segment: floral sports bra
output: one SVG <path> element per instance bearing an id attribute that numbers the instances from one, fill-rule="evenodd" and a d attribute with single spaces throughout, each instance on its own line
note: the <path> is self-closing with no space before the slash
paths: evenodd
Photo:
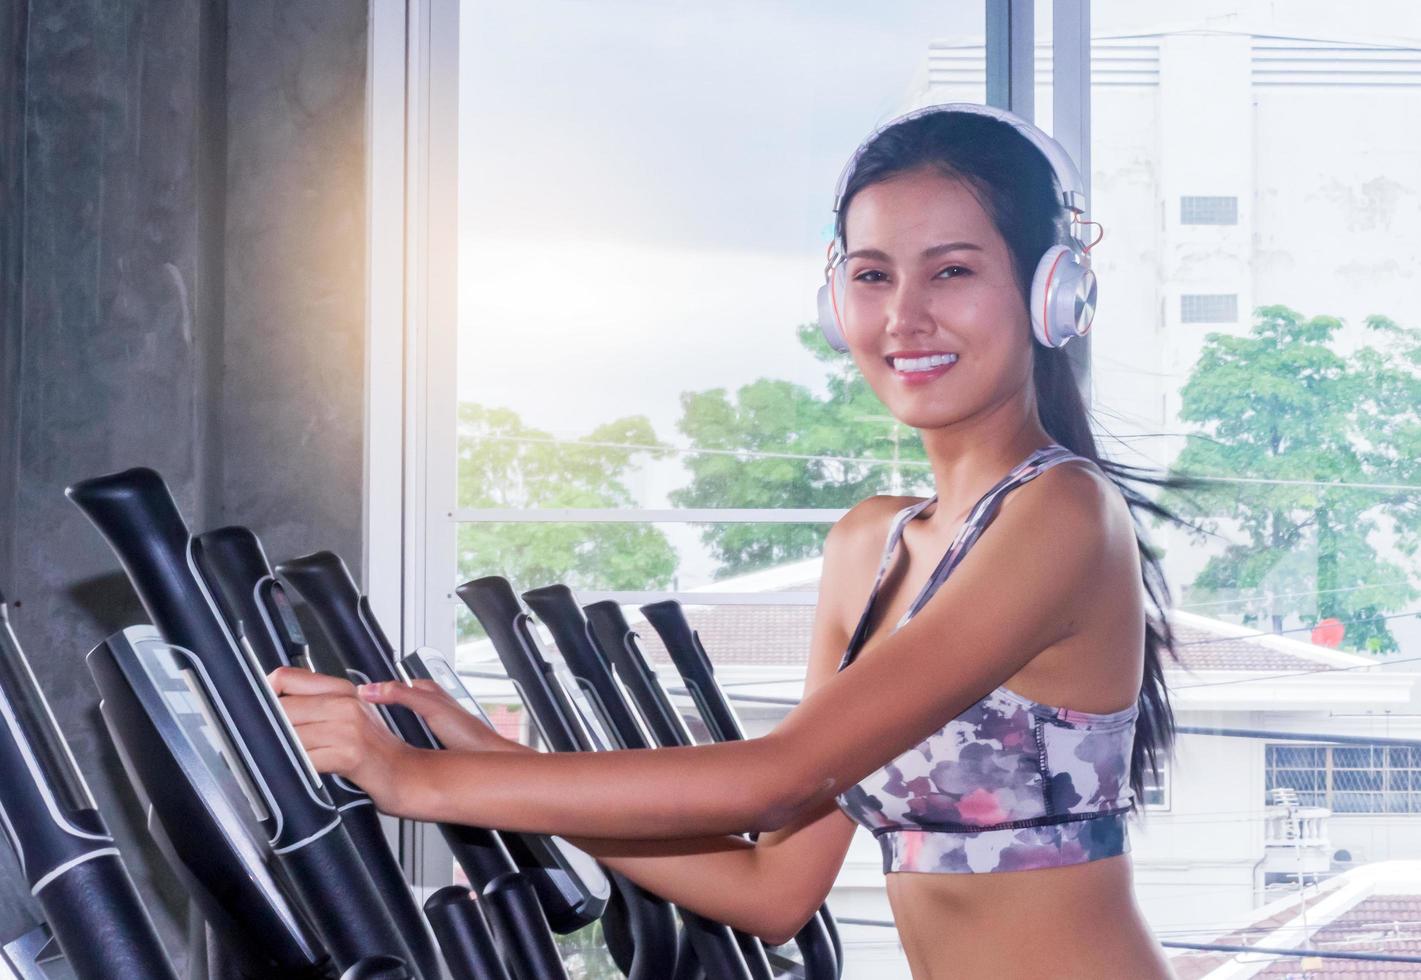
<path id="1" fill-rule="evenodd" d="M 1114 713 L 1087 713 L 1042 704 L 999 686 L 927 739 L 837 798 L 842 811 L 874 833 L 882 849 L 884 872 L 999 872 L 1076 864 L 1129 852 L 1125 818 L 1135 802 L 1128 778 L 1138 704 Z M 928 601 L 988 526 L 1006 493 L 1062 461 L 1084 458 L 1055 443 L 1034 451 L 979 500 L 923 588 L 894 629 L 902 628 Z M 852 662 L 867 636 L 871 609 L 906 523 L 936 500 L 935 496 L 901 510 L 893 522 L 873 589 L 839 669 Z"/>

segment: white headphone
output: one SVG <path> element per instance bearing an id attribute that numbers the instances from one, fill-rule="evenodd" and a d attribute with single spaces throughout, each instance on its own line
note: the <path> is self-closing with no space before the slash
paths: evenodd
<path id="1" fill-rule="evenodd" d="M 1058 348 L 1089 331 L 1096 307 L 1097 283 L 1090 266 L 1089 245 L 1078 235 L 1086 209 L 1085 186 L 1074 163 L 1061 145 L 1031 123 L 1007 111 L 973 103 L 948 103 L 924 107 L 900 116 L 879 127 L 857 149 L 842 172 L 835 190 L 834 211 L 837 228 L 825 269 L 825 283 L 818 291 L 819 325 L 830 347 L 843 353 L 848 350 L 841 319 L 847 282 L 841 210 L 844 192 L 863 153 L 886 129 L 931 114 L 950 112 L 988 116 L 1010 124 L 1041 151 L 1054 172 L 1061 191 L 1061 203 L 1071 217 L 1068 243 L 1050 246 L 1038 262 L 1032 281 L 1030 311 L 1034 335 L 1043 346 Z"/>

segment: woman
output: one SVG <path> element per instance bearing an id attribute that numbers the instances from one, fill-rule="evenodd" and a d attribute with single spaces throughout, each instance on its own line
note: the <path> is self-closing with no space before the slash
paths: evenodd
<path id="1" fill-rule="evenodd" d="M 879 837 L 895 921 L 915 978 L 1060 976 L 1152 978 L 1172 975 L 1134 900 L 1125 819 L 1142 790 L 1145 766 L 1170 745 L 1173 727 L 1161 673 L 1161 650 L 1173 650 L 1165 617 L 1146 617 L 1145 599 L 1167 608 L 1168 590 L 1133 521 L 1132 506 L 1173 517 L 1119 482 L 1131 468 L 1100 460 L 1064 351 L 1059 314 L 1029 312 L 1036 265 L 1068 231 L 1056 178 L 1066 154 L 1048 160 L 1044 134 L 996 111 L 955 105 L 915 112 L 878 131 L 855 156 L 840 184 L 827 333 L 847 347 L 871 388 L 897 419 L 920 430 L 937 490 L 928 500 L 878 495 L 855 505 L 828 533 L 804 699 L 771 733 L 743 743 L 578 755 L 539 754 L 496 735 L 429 686 L 362 686 L 286 668 L 270 677 L 316 768 L 350 777 L 396 816 L 563 835 L 664 899 L 778 944 L 789 940 L 825 900 L 859 822 Z M 371 703 L 399 703 L 421 713 L 452 752 L 410 750 L 382 726 Z M 1089 305 L 1073 310 L 1072 337 L 1089 328 Z M 1088 266 L 1074 243 L 1062 260 Z M 732 835 L 761 830 L 757 845 Z"/>

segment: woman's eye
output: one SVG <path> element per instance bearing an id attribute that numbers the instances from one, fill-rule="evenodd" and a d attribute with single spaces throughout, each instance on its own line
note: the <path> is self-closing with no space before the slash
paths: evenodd
<path id="1" fill-rule="evenodd" d="M 866 269 L 851 276 L 854 281 L 870 283 L 886 282 L 886 276 L 882 271 L 874 269 Z M 938 277 L 956 278 L 962 275 L 971 274 L 971 269 L 958 265 L 951 265 L 943 269 L 938 273 Z"/>

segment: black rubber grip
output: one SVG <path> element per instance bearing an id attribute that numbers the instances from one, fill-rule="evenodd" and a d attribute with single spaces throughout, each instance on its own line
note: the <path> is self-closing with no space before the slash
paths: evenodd
<path id="1" fill-rule="evenodd" d="M 744 733 L 737 717 L 714 676 L 714 667 L 698 636 L 690 625 L 680 604 L 673 599 L 639 607 L 659 635 L 716 740 L 722 742 L 743 740 Z M 796 934 L 795 941 L 801 952 L 807 980 L 835 980 L 841 973 L 841 956 L 836 942 L 837 930 L 827 906 L 821 906 L 817 914 Z"/>
<path id="2" fill-rule="evenodd" d="M 257 595 L 258 584 L 272 575 L 271 568 L 259 539 L 250 529 L 238 526 L 228 526 L 197 535 L 194 556 L 200 571 L 213 588 L 214 596 L 234 634 L 245 637 L 264 672 L 269 673 L 278 667 L 291 665 L 293 658 L 280 636 L 273 636 L 273 630 L 280 630 L 283 624 L 274 621 L 266 628 L 272 612 L 262 608 Z"/>
<path id="3" fill-rule="evenodd" d="M 631 696 L 658 745 L 665 747 L 690 745 L 694 742 L 681 717 L 670 702 L 637 643 L 637 635 L 630 626 L 619 604 L 609 599 L 584 606 L 584 612 L 594 638 L 613 663 L 616 673 Z"/>
<path id="4" fill-rule="evenodd" d="M 408 964 L 415 963 L 408 947 L 387 911 L 343 826 L 337 823 L 330 831 L 279 856 L 282 867 L 304 896 L 319 896 L 323 904 L 315 914 L 321 934 L 337 965 L 345 970 L 369 956 L 394 955 Z"/>
<path id="5" fill-rule="evenodd" d="M 584 751 L 592 749 L 586 734 L 531 629 L 530 620 L 509 583 L 499 576 L 489 576 L 460 585 L 456 590 L 489 635 L 498 656 L 550 746 L 557 751 Z M 631 980 L 660 980 L 672 974 L 677 957 L 675 915 L 672 905 L 616 873 L 608 872 L 619 900 L 604 913 L 604 933 L 609 949 L 623 956 L 616 962 Z M 631 953 L 630 964 L 624 958 Z"/>
<path id="6" fill-rule="evenodd" d="M 511 962 L 519 980 L 550 980 L 567 977 L 560 953 L 553 939 L 529 881 L 521 872 L 513 871 L 492 880 L 482 889 L 481 899 L 490 923 L 504 950 L 506 961 Z"/>
<path id="7" fill-rule="evenodd" d="M 527 591 L 522 596 L 529 606 L 549 628 L 560 651 L 575 677 L 595 693 L 606 722 L 623 748 L 642 749 L 651 748 L 612 674 L 607 655 L 590 634 L 587 622 L 571 590 L 563 584 Z M 755 959 L 764 955 L 756 945 L 748 957 L 732 929 L 683 908 L 678 911 L 692 950 L 709 976 L 727 980 L 754 977 L 758 980 L 771 980 L 767 961 L 763 973 L 753 970 Z"/>
<path id="8" fill-rule="evenodd" d="M 279 589 L 258 536 L 247 527 L 229 526 L 197 536 L 199 569 L 212 587 L 230 628 L 244 637 L 266 672 L 290 664 L 296 638 L 282 617 L 290 611 L 264 605 L 273 597 L 272 589 Z M 381 825 L 374 805 L 366 794 L 341 779 L 327 779 L 327 790 L 342 816 L 342 822 L 386 908 L 403 937 L 421 973 L 430 978 L 439 978 L 443 966 L 437 947 Z"/>
<path id="9" fill-rule="evenodd" d="M 704 720 L 718 741 L 731 741 L 743 739 L 743 732 L 735 715 L 714 679 L 713 665 L 685 616 L 682 608 L 676 599 L 640 606 L 642 612 L 661 638 L 672 660 L 702 712 Z"/>
<path id="10" fill-rule="evenodd" d="M 47 883 L 36 895 L 53 934 L 79 980 L 106 980 L 113 977 L 141 977 L 150 980 L 176 980 L 176 974 L 119 856 L 103 855 L 81 862 Z"/>
<path id="11" fill-rule="evenodd" d="M 512 980 L 499 957 L 499 952 L 488 924 L 470 890 L 464 886 L 452 885 L 437 890 L 425 901 L 424 910 L 449 963 L 452 980 Z"/>
<path id="12" fill-rule="evenodd" d="M 521 698 L 536 720 L 539 730 L 553 751 L 588 751 L 592 745 L 573 708 L 531 630 L 528 616 L 507 579 L 491 575 L 458 586 L 456 592 L 483 626 Z"/>
<path id="13" fill-rule="evenodd" d="M 594 704 L 603 714 L 603 722 L 624 749 L 642 749 L 651 747 L 615 682 L 604 655 L 594 644 L 587 622 L 572 591 L 565 585 L 556 584 L 524 592 L 523 601 L 548 628 L 571 673 L 594 697 Z"/>
<path id="14" fill-rule="evenodd" d="M 403 870 L 389 845 L 376 808 L 368 797 L 359 794 L 341 812 L 343 826 L 396 926 L 399 930 L 421 973 L 428 978 L 439 978 L 443 963 L 433 937 L 419 909 Z M 339 787 L 333 787 L 333 795 L 340 792 Z"/>

